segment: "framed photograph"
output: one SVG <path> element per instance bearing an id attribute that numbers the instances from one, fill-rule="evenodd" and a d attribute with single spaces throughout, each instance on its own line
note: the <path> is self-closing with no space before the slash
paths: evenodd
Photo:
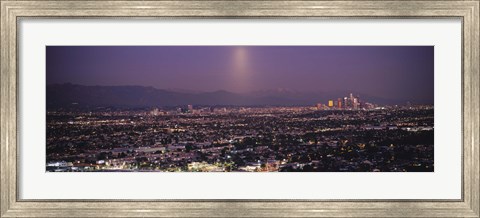
<path id="1" fill-rule="evenodd" d="M 1 112 L 0 117 L 1 217 L 409 217 L 479 217 L 479 138 L 480 134 L 479 13 L 479 1 L 100 1 L 19 1 L 1 0 Z"/>

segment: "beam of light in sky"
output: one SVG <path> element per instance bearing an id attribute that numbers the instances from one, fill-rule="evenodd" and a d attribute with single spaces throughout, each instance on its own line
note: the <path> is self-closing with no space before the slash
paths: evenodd
<path id="1" fill-rule="evenodd" d="M 238 46 L 240 47 L 234 47 L 232 53 L 233 51 L 232 64 L 232 72 L 231 70 L 232 77 L 232 81 L 230 81 L 232 87 L 235 91 L 242 92 L 248 90 L 249 86 L 250 86 L 249 81 L 249 52 L 247 47 L 242 47 Z"/>

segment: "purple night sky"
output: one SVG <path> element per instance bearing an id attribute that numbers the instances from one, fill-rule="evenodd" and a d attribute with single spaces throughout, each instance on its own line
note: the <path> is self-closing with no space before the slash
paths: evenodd
<path id="1" fill-rule="evenodd" d="M 389 99 L 426 100 L 433 102 L 434 90 L 434 46 L 429 46 L 47 46 L 46 51 L 47 62 L 46 66 L 47 84 L 71 83 L 85 85 L 132 85 L 151 86 L 161 89 L 167 89 L 201 91 L 210 91 L 225 90 L 233 92 L 245 92 L 283 88 L 307 92 L 352 92 Z"/>

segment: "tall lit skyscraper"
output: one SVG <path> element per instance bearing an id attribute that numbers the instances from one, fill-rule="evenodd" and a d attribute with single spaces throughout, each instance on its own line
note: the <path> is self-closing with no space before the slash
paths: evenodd
<path id="1" fill-rule="evenodd" d="M 342 100 L 343 99 L 339 98 L 337 100 L 337 108 L 341 109 L 342 107 Z"/>
<path id="2" fill-rule="evenodd" d="M 353 93 L 350 93 L 349 98 L 349 105 L 352 107 L 354 107 L 354 98 Z"/>
<path id="3" fill-rule="evenodd" d="M 353 107 L 354 109 L 358 109 L 359 103 L 358 102 L 358 98 L 353 98 Z"/>
<path id="4" fill-rule="evenodd" d="M 328 106 L 331 107 L 335 106 L 334 105 L 334 104 L 333 100 L 329 100 L 328 102 Z"/>
<path id="5" fill-rule="evenodd" d="M 357 106 L 358 108 L 362 108 L 362 105 L 363 103 L 358 95 L 357 95 L 356 99 L 357 97 Z"/>

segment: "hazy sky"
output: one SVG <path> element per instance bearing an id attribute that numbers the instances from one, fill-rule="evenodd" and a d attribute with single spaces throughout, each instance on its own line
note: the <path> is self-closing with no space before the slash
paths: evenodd
<path id="1" fill-rule="evenodd" d="M 174 89 L 204 91 L 226 90 L 236 92 L 284 88 L 300 91 L 344 92 L 351 91 L 373 96 L 410 100 L 433 99 L 434 91 L 434 46 L 429 46 L 46 46 L 47 60 L 47 84 L 68 83 L 87 85 L 134 85 L 151 86 L 161 89 Z"/>

